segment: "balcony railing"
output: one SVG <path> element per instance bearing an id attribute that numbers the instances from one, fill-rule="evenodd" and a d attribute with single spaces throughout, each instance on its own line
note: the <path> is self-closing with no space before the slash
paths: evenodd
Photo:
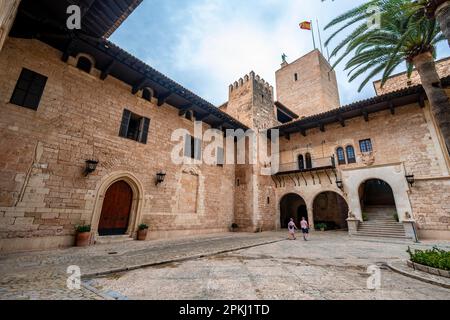
<path id="1" fill-rule="evenodd" d="M 305 162 L 302 166 L 300 162 L 286 163 L 280 164 L 278 172 L 276 173 L 277 175 L 282 174 L 305 172 L 317 171 L 329 169 L 334 169 L 336 166 L 335 159 L 332 155 L 331 157 L 319 158 L 312 159 L 311 164 Z"/>

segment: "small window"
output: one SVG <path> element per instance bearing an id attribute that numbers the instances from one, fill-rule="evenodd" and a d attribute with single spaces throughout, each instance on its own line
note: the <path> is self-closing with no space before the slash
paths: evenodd
<path id="1" fill-rule="evenodd" d="M 298 162 L 299 170 L 304 170 L 305 168 L 305 163 L 303 155 L 299 155 L 298 158 Z"/>
<path id="2" fill-rule="evenodd" d="M 239 188 L 240 184 L 240 179 L 237 179 L 236 182 L 236 184 Z"/>
<path id="3" fill-rule="evenodd" d="M 202 153 L 201 146 L 201 140 L 197 138 L 192 137 L 191 135 L 187 135 L 186 137 L 185 144 L 185 156 L 188 157 L 193 158 L 191 159 L 201 160 L 201 151 Z"/>
<path id="4" fill-rule="evenodd" d="M 37 110 L 42 95 L 47 81 L 47 77 L 27 69 L 23 68 L 17 83 L 10 101 L 13 104 L 27 108 Z"/>
<path id="5" fill-rule="evenodd" d="M 270 197 L 267 197 L 267 204 L 270 204 Z"/>
<path id="6" fill-rule="evenodd" d="M 310 153 L 307 153 L 305 157 L 306 159 L 306 169 L 312 169 L 312 158 Z"/>
<path id="7" fill-rule="evenodd" d="M 143 99 L 151 102 L 152 94 L 150 90 L 148 89 L 143 89 L 142 96 Z"/>
<path id="8" fill-rule="evenodd" d="M 356 157 L 355 152 L 353 146 L 347 146 L 346 149 L 347 159 L 349 164 L 356 163 Z"/>
<path id="9" fill-rule="evenodd" d="M 76 67 L 81 70 L 87 73 L 90 73 L 92 68 L 92 63 L 88 58 L 81 56 L 80 58 L 79 56 Z"/>
<path id="10" fill-rule="evenodd" d="M 346 163 L 345 155 L 344 153 L 344 149 L 341 147 L 340 146 L 337 150 L 337 154 L 338 162 L 339 165 L 345 165 Z"/>
<path id="11" fill-rule="evenodd" d="M 298 75 L 296 72 L 294 75 L 294 81 L 298 81 Z"/>
<path id="12" fill-rule="evenodd" d="M 362 153 L 366 153 L 371 152 L 373 151 L 371 139 L 365 139 L 367 140 L 362 140 L 359 142 L 360 146 L 360 149 Z"/>
<path id="13" fill-rule="evenodd" d="M 128 110 L 125 109 L 123 114 L 121 126 L 119 136 L 125 138 L 139 142 L 145 144 L 147 143 L 149 127 L 150 127 L 150 119 L 143 117 L 137 115 Z"/>

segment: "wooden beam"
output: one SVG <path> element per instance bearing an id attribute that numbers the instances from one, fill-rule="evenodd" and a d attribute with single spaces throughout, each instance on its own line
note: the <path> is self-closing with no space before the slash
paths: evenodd
<path id="1" fill-rule="evenodd" d="M 325 128 L 325 124 L 321 123 L 319 123 L 319 127 L 321 132 L 325 132 L 326 131 Z"/>
<path id="2" fill-rule="evenodd" d="M 167 99 L 172 95 L 172 92 L 167 92 L 169 93 L 162 94 L 157 97 L 158 99 L 157 105 L 160 107 L 165 103 L 166 103 Z"/>
<path id="3" fill-rule="evenodd" d="M 210 114 L 201 114 L 197 113 L 195 117 L 196 119 L 196 121 L 202 121 L 210 116 Z"/>
<path id="4" fill-rule="evenodd" d="M 369 115 L 367 111 L 368 110 L 363 109 L 362 112 L 364 119 L 366 122 L 369 122 Z"/>
<path id="5" fill-rule="evenodd" d="M 392 115 L 395 115 L 395 109 L 394 105 L 392 101 L 390 101 L 389 104 L 390 111 Z"/>
<path id="6" fill-rule="evenodd" d="M 285 136 L 285 137 L 289 142 L 291 139 L 290 135 L 288 132 Z"/>
<path id="7" fill-rule="evenodd" d="M 105 80 L 107 78 L 115 64 L 115 62 L 116 61 L 112 60 L 101 73 L 100 79 L 103 80 Z"/>
<path id="8" fill-rule="evenodd" d="M 145 87 L 145 85 L 147 81 L 147 79 L 145 78 L 143 78 L 138 81 L 138 82 L 133 85 L 132 90 L 132 94 L 134 95 L 140 90 L 144 87 Z"/>
<path id="9" fill-rule="evenodd" d="M 344 119 L 342 115 L 339 115 L 338 117 L 338 121 L 339 121 L 342 127 L 346 127 L 345 119 Z"/>
<path id="10" fill-rule="evenodd" d="M 303 136 L 306 137 L 307 135 L 307 134 L 305 129 L 301 129 L 301 131 L 300 131 Z"/>
<path id="11" fill-rule="evenodd" d="M 74 43 L 75 40 L 72 38 L 64 51 L 62 56 L 61 59 L 63 62 L 67 63 L 70 56 L 72 54 Z"/>
<path id="12" fill-rule="evenodd" d="M 180 116 L 185 116 L 188 111 L 191 110 L 192 110 L 193 106 L 192 104 L 186 104 L 188 105 L 181 106 L 181 107 L 179 111 L 179 116 L 182 117 Z"/>

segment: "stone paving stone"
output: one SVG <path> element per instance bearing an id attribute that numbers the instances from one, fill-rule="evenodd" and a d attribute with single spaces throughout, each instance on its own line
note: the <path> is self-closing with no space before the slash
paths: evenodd
<path id="1" fill-rule="evenodd" d="M 350 238 L 345 234 L 332 232 L 312 234 L 312 242 L 285 241 L 285 233 L 268 232 L 261 234 L 222 234 L 163 241 L 145 242 L 134 242 L 81 249 L 73 248 L 43 252 L 6 255 L 0 256 L 0 299 L 100 299 L 101 297 L 86 289 L 70 291 L 66 287 L 67 265 L 79 265 L 85 274 L 176 259 L 211 255 L 206 257 L 154 266 L 95 278 L 89 283 L 100 291 L 115 296 L 120 299 L 277 299 L 427 299 L 431 298 L 450 300 L 450 290 L 438 287 L 402 276 L 386 269 L 382 269 L 382 290 L 372 291 L 366 288 L 368 266 L 407 258 L 406 251 L 408 244 L 357 240 Z M 430 248 L 434 243 L 411 245 L 415 248 Z M 284 239 L 283 241 L 245 249 L 241 248 Z M 212 255 L 216 253 L 229 250 L 234 252 Z M 441 247 L 450 248 L 447 243 L 440 243 Z M 113 250 L 117 255 L 109 255 Z"/>

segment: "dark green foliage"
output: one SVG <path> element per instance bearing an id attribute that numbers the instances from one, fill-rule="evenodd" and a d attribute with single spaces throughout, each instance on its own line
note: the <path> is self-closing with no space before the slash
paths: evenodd
<path id="1" fill-rule="evenodd" d="M 419 264 L 434 268 L 450 271 L 450 251 L 445 251 L 435 247 L 431 250 L 424 251 L 420 250 L 414 250 L 414 253 L 409 247 L 407 251 L 409 253 L 411 261 Z"/>

